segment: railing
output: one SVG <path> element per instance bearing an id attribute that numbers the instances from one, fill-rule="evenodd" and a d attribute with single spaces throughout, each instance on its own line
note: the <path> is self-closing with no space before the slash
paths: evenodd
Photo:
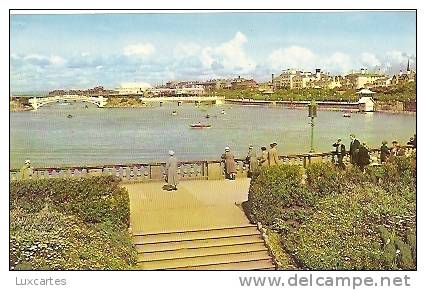
<path id="1" fill-rule="evenodd" d="M 164 180 L 166 174 L 165 163 L 140 163 L 136 164 L 120 164 L 106 165 L 84 166 L 52 167 L 31 168 L 29 179 L 60 178 L 74 178 L 90 176 L 112 175 L 120 178 L 124 181 L 131 182 L 144 182 Z M 209 161 L 184 161 L 178 163 L 178 174 L 181 180 L 200 179 L 220 179 L 225 177 L 224 161 L 211 160 Z M 305 167 L 310 164 L 316 162 L 324 163 L 333 162 L 334 156 L 334 152 L 326 152 L 322 153 L 316 153 L 296 154 L 280 156 L 280 160 L 285 164 L 299 165 Z M 237 177 L 246 177 L 249 168 L 244 159 L 235 159 L 236 163 Z M 370 156 L 373 162 L 380 159 L 380 149 L 370 149 Z M 20 178 L 19 169 L 10 169 L 10 180 L 16 180 Z M 410 146 L 402 146 L 405 150 L 406 154 L 410 154 L 414 149 Z M 343 159 L 344 163 L 349 163 L 349 155 L 347 154 Z"/>

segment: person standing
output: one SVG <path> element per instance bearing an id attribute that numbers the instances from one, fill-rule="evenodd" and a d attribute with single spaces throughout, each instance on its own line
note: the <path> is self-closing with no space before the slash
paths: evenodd
<path id="1" fill-rule="evenodd" d="M 364 167 L 370 164 L 370 158 L 369 151 L 365 142 L 363 142 L 359 149 L 359 151 L 357 161 L 357 165 L 359 166 L 362 171 L 364 171 Z"/>
<path id="2" fill-rule="evenodd" d="M 277 143 L 275 142 L 273 143 L 271 143 L 270 146 L 271 147 L 268 153 L 268 162 L 269 166 L 278 165 L 280 164 L 278 152 L 276 146 L 277 148 Z"/>
<path id="3" fill-rule="evenodd" d="M 407 145 L 409 145 L 413 146 L 414 149 L 416 149 L 417 142 L 416 138 L 416 134 L 414 134 L 414 136 L 410 138 L 410 139 L 407 143 Z"/>
<path id="4" fill-rule="evenodd" d="M 230 148 L 228 147 L 225 148 L 225 152 L 222 156 L 222 159 L 224 159 L 225 165 L 225 177 L 230 180 L 235 180 L 236 174 L 236 166 L 235 159 L 234 155 L 230 152 Z"/>
<path id="5" fill-rule="evenodd" d="M 343 158 L 346 154 L 346 152 L 345 145 L 341 143 L 341 139 L 339 138 L 332 146 L 336 148 L 334 154 L 337 160 L 336 161 L 336 165 L 339 167 L 344 169 L 345 167 L 344 163 L 343 162 Z"/>
<path id="6" fill-rule="evenodd" d="M 359 151 L 360 147 L 360 143 L 359 140 L 357 140 L 354 134 L 350 134 L 351 143 L 350 144 L 350 150 L 349 152 L 350 156 L 350 160 L 351 164 L 357 164 Z"/>
<path id="7" fill-rule="evenodd" d="M 383 141 L 381 146 L 380 149 L 380 159 L 381 163 L 382 163 L 386 162 L 390 154 L 390 150 L 387 145 L 387 141 Z"/>
<path id="8" fill-rule="evenodd" d="M 398 141 L 394 140 L 393 142 L 392 140 L 392 148 L 390 150 L 390 156 L 392 157 L 397 156 L 398 152 L 398 148 L 399 146 Z"/>
<path id="9" fill-rule="evenodd" d="M 178 178 L 178 172 L 177 174 L 178 168 L 177 159 L 174 155 L 174 151 L 170 150 L 169 153 L 169 158 L 166 163 L 166 173 L 168 186 L 168 190 L 177 190 Z"/>
<path id="10" fill-rule="evenodd" d="M 30 179 L 30 178 L 32 175 L 31 161 L 29 160 L 25 160 L 24 165 L 21 167 L 20 172 L 20 176 L 21 180 L 25 180 Z"/>
<path id="11" fill-rule="evenodd" d="M 268 160 L 268 152 L 266 147 L 262 146 L 261 148 L 262 152 L 259 162 L 260 166 L 263 167 L 267 167 L 269 165 Z"/>
<path id="12" fill-rule="evenodd" d="M 249 166 L 248 174 L 248 178 L 252 176 L 254 171 L 257 170 L 258 166 L 258 161 L 255 150 L 254 150 L 252 145 L 250 145 L 249 148 L 246 158 L 246 160 Z"/>

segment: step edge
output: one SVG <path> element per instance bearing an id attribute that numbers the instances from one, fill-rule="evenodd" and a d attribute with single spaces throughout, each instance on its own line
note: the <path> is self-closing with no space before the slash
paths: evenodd
<path id="1" fill-rule="evenodd" d="M 229 226 L 224 227 L 212 228 L 195 229 L 187 230 L 180 230 L 172 231 L 146 232 L 148 233 L 140 232 L 134 233 L 131 235 L 136 236 L 142 236 L 157 235 L 168 234 L 185 233 L 198 232 L 203 231 L 224 230 L 230 229 L 251 228 L 256 228 L 258 227 L 254 224 L 245 224 L 241 225 Z"/>
<path id="2" fill-rule="evenodd" d="M 202 264 L 190 266 L 177 267 L 167 268 L 148 269 L 145 270 L 182 270 L 193 267 L 202 266 L 209 266 L 222 265 L 239 263 L 244 262 L 266 261 L 270 261 L 272 264 L 273 266 L 272 258 L 270 257 L 266 258 L 247 259 L 232 262 L 214 263 L 206 264 Z"/>
<path id="3" fill-rule="evenodd" d="M 152 260 L 143 261 L 138 260 L 136 264 L 143 263 L 155 262 L 170 261 L 185 259 L 188 259 L 204 257 L 224 256 L 231 255 L 244 254 L 251 253 L 255 253 L 266 252 L 267 256 L 270 257 L 267 248 L 264 249 L 252 251 L 244 251 L 232 253 L 214 254 L 203 255 L 195 256 L 181 257 L 175 258 L 171 258 Z"/>
<path id="4" fill-rule="evenodd" d="M 229 237 L 233 237 L 252 236 L 261 236 L 260 232 L 255 232 L 257 233 L 240 234 L 236 235 L 218 236 L 203 238 L 196 238 L 188 239 L 176 240 L 178 239 L 172 240 L 159 241 L 141 242 L 133 241 L 133 244 L 136 245 L 157 244 L 162 243 L 178 242 L 189 241 L 205 240 L 214 239 L 220 239 Z"/>
<path id="5" fill-rule="evenodd" d="M 146 254 L 153 253 L 166 252 L 173 251 L 184 250 L 201 249 L 218 247 L 235 246 L 249 245 L 256 244 L 260 244 L 264 245 L 264 241 L 262 240 L 258 240 L 260 241 L 256 241 L 241 243 L 237 243 L 231 244 L 233 243 L 218 245 L 211 246 L 211 245 L 195 247 L 186 247 L 171 249 L 162 250 L 152 251 L 145 251 L 137 250 L 137 253 L 140 254 Z M 138 245 L 136 246 L 140 246 L 142 245 Z"/>
<path id="6" fill-rule="evenodd" d="M 266 247 L 264 246 L 262 247 L 265 249 L 248 250 L 244 250 L 233 252 L 224 253 L 208 254 L 191 255 L 179 257 L 169 258 L 164 258 L 149 260 L 139 260 L 138 258 L 138 263 L 154 262 L 159 261 L 176 260 L 190 258 L 209 257 L 213 256 L 217 256 L 234 254 L 238 254 L 253 253 L 257 252 L 268 251 Z"/>

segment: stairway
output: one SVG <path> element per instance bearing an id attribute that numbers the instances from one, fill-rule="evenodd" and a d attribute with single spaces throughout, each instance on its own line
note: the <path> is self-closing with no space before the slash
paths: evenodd
<path id="1" fill-rule="evenodd" d="M 230 226 L 217 228 L 180 231 L 148 233 L 134 233 L 134 241 L 138 254 L 138 268 L 145 270 L 156 270 L 160 269 L 181 270 L 275 270 L 275 267 L 270 256 L 259 231 L 255 225 L 245 224 L 246 225 Z"/>

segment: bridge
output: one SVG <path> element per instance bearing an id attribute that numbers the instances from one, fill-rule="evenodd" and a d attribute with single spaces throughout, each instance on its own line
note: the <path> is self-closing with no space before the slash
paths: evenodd
<path id="1" fill-rule="evenodd" d="M 174 96 L 172 97 L 141 97 L 140 100 L 145 103 L 154 102 L 158 102 L 162 103 L 167 102 L 176 102 L 180 103 L 187 102 L 192 102 L 196 103 L 205 102 L 210 102 L 216 104 L 222 104 L 226 101 L 224 96 Z"/>
<path id="2" fill-rule="evenodd" d="M 29 99 L 29 102 L 35 111 L 36 110 L 45 105 L 62 101 L 72 101 L 85 102 L 94 104 L 98 107 L 101 108 L 105 106 L 107 102 L 107 98 L 106 98 L 102 96 L 97 96 L 75 95 L 55 95 L 57 96 L 38 97 L 34 97 Z"/>

